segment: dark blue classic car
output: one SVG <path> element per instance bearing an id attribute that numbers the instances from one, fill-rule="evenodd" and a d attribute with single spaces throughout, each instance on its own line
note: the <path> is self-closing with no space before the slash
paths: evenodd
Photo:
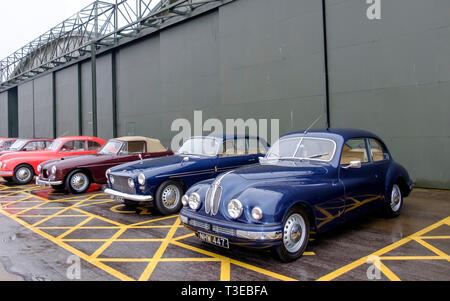
<path id="1" fill-rule="evenodd" d="M 178 212 L 182 208 L 181 198 L 187 189 L 197 182 L 216 177 L 220 173 L 246 165 L 257 163 L 260 156 L 265 154 L 269 146 L 266 141 L 258 137 L 232 135 L 234 136 L 208 136 L 192 137 L 185 142 L 175 155 L 166 157 L 138 161 L 117 166 L 108 170 L 106 174 L 110 188 L 104 192 L 111 195 L 117 200 L 123 201 L 127 206 L 136 206 L 141 202 L 153 202 L 155 207 L 161 214 L 168 215 Z"/>
<path id="2" fill-rule="evenodd" d="M 184 207 L 180 214 L 181 221 L 188 228 L 196 232 L 197 237 L 206 242 L 227 248 L 232 244 L 261 248 L 272 248 L 281 260 L 285 262 L 293 261 L 302 255 L 308 243 L 310 231 L 322 232 L 376 209 L 383 208 L 389 217 L 397 217 L 402 209 L 403 198 L 408 196 L 413 184 L 405 168 L 394 161 L 385 145 L 379 137 L 367 131 L 344 129 L 329 129 L 305 133 L 299 132 L 286 135 L 274 144 L 265 157 L 260 159 L 260 164 L 242 168 L 221 174 L 214 180 L 200 182 L 189 189 L 182 199 Z"/>

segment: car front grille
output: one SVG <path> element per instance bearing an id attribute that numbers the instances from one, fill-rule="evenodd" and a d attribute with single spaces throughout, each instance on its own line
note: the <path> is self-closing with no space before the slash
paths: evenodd
<path id="1" fill-rule="evenodd" d="M 112 189 L 113 189 L 117 191 L 129 194 L 136 194 L 136 192 L 135 188 L 133 188 L 129 187 L 128 182 L 129 177 L 125 177 L 115 176 L 113 174 L 114 180 L 114 184 L 112 184 Z"/>
<path id="2" fill-rule="evenodd" d="M 231 236 L 235 236 L 236 235 L 236 231 L 234 229 L 226 228 L 215 225 L 210 225 L 209 223 L 201 222 L 196 220 L 190 219 L 188 224 L 194 227 L 203 229 L 208 231 L 212 230 L 214 232 L 219 234 L 223 234 Z"/>
<path id="3" fill-rule="evenodd" d="M 210 225 L 208 223 L 204 223 L 199 221 L 193 220 L 192 219 L 189 221 L 189 225 L 196 227 L 201 228 L 205 230 L 210 230 Z"/>
<path id="4" fill-rule="evenodd" d="M 219 207 L 223 188 L 219 185 L 213 183 L 209 188 L 206 195 L 205 204 L 205 209 L 208 214 L 215 215 L 217 214 Z"/>
<path id="5" fill-rule="evenodd" d="M 235 236 L 236 233 L 234 229 L 231 229 L 218 226 L 213 225 L 211 230 L 217 233 L 223 234 L 231 236 Z"/>

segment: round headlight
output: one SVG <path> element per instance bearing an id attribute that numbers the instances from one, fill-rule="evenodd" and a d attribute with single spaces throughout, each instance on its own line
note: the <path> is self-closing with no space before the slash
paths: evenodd
<path id="1" fill-rule="evenodd" d="M 135 186 L 134 180 L 131 178 L 128 179 L 128 184 L 130 188 L 134 188 Z"/>
<path id="2" fill-rule="evenodd" d="M 188 201 L 189 207 L 193 210 L 198 210 L 200 207 L 200 197 L 198 193 L 193 193 L 189 195 Z"/>
<path id="3" fill-rule="evenodd" d="M 254 207 L 251 212 L 252 216 L 255 220 L 261 220 L 263 216 L 262 209 L 258 207 Z"/>
<path id="4" fill-rule="evenodd" d="M 51 170 L 51 173 L 54 174 L 56 173 L 56 166 L 53 166 Z"/>
<path id="5" fill-rule="evenodd" d="M 40 174 L 42 170 L 42 166 L 40 164 L 37 166 L 37 170 Z M 1 163 L 0 165 L 1 167 Z"/>
<path id="6" fill-rule="evenodd" d="M 145 185 L 145 183 L 146 179 L 144 174 L 142 172 L 140 175 L 139 173 L 138 180 L 139 184 L 141 185 Z"/>
<path id="7" fill-rule="evenodd" d="M 242 203 L 238 200 L 237 199 L 233 199 L 228 203 L 228 207 L 227 205 L 229 215 L 234 219 L 236 219 L 240 217 L 242 215 L 243 209 Z"/>
<path id="8" fill-rule="evenodd" d="M 108 177 L 110 173 L 110 169 L 109 168 L 106 172 L 106 177 Z"/>
<path id="9" fill-rule="evenodd" d="M 110 179 L 111 184 L 114 184 L 115 180 L 113 176 L 111 174 Z"/>
<path id="10" fill-rule="evenodd" d="M 187 206 L 189 203 L 189 197 L 187 195 L 183 195 L 182 199 L 181 199 L 183 206 Z"/>

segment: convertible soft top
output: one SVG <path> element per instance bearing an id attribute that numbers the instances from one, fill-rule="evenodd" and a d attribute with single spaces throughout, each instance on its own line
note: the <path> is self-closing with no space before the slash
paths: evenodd
<path id="1" fill-rule="evenodd" d="M 147 145 L 147 149 L 149 149 L 153 152 L 164 152 L 168 150 L 161 144 L 160 140 L 157 139 L 140 136 L 128 136 L 126 137 L 115 138 L 115 140 L 126 141 L 124 142 L 137 141 L 145 141 Z"/>

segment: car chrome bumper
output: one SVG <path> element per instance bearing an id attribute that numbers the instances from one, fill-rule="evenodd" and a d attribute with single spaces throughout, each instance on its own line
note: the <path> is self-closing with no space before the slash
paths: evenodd
<path id="1" fill-rule="evenodd" d="M 0 171 L 0 177 L 6 177 L 4 176 L 8 177 L 12 177 L 13 175 L 13 171 Z"/>
<path id="2" fill-rule="evenodd" d="M 110 189 L 109 188 L 104 190 L 105 193 L 110 195 L 123 198 L 127 200 L 129 200 L 141 202 L 146 202 L 153 201 L 153 197 L 150 195 L 136 195 L 124 193 Z"/>
<path id="3" fill-rule="evenodd" d="M 241 224 L 236 224 L 235 228 L 232 224 L 226 225 L 219 225 L 212 220 L 210 221 L 203 218 L 201 220 L 191 216 L 180 214 L 180 219 L 183 224 L 187 227 L 193 230 L 206 231 L 218 235 L 225 235 L 225 236 L 256 243 L 263 243 L 279 241 L 282 239 L 282 230 L 273 230 L 273 225 L 268 231 L 264 231 L 263 227 L 258 226 L 258 228 L 251 229 L 251 228 L 246 229 L 242 229 Z"/>
<path id="4" fill-rule="evenodd" d="M 63 183 L 63 181 L 53 181 L 47 180 L 49 181 L 43 180 L 39 180 L 41 179 L 37 178 L 35 183 L 36 185 L 44 187 L 49 186 L 55 186 L 62 185 Z"/>

